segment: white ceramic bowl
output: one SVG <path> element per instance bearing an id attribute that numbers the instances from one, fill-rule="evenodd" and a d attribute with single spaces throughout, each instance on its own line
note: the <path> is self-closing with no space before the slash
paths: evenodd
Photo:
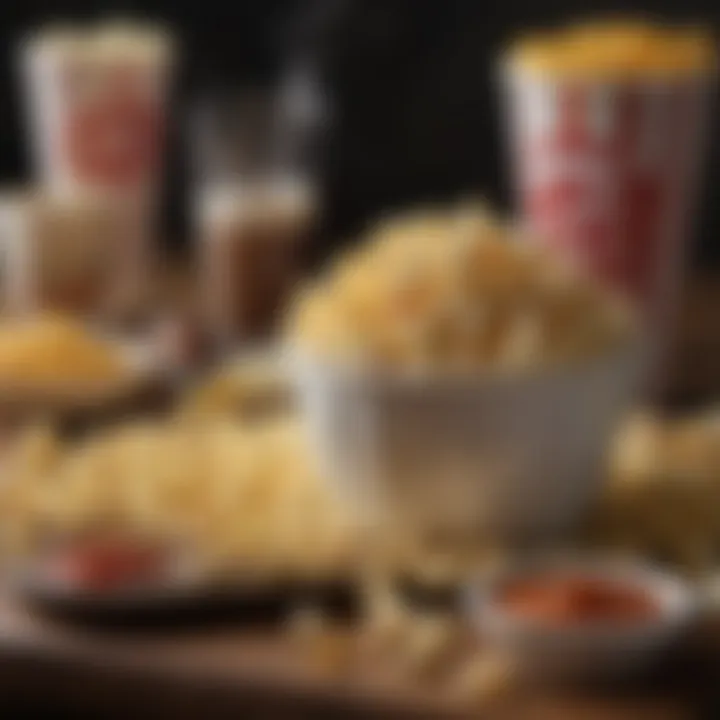
<path id="1" fill-rule="evenodd" d="M 523 679 L 533 681 L 579 681 L 588 682 L 630 679 L 650 669 L 688 628 L 696 614 L 697 601 L 694 593 L 686 583 L 648 565 L 618 561 L 575 560 L 531 563 L 502 574 L 493 581 L 479 582 L 469 589 L 466 608 L 484 643 L 512 662 L 514 671 Z M 537 574 L 542 577 L 542 570 L 571 570 L 581 576 L 605 580 L 643 589 L 656 601 L 659 610 L 658 615 L 636 623 L 569 624 L 565 626 L 547 625 L 523 619 L 507 611 L 498 600 L 499 592 L 507 581 Z"/>
<path id="2" fill-rule="evenodd" d="M 333 365 L 302 354 L 291 355 L 291 371 L 311 442 L 325 471 L 359 507 L 373 513 L 392 512 L 393 520 L 434 530 L 467 530 L 516 537 L 565 530 L 582 515 L 601 487 L 604 460 L 610 435 L 632 402 L 642 358 L 638 342 L 628 342 L 606 354 L 580 364 L 519 374 L 491 372 L 433 379 L 384 375 Z"/>

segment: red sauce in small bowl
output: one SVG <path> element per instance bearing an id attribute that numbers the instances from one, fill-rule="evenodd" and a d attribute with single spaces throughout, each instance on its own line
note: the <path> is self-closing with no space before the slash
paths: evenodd
<path id="1" fill-rule="evenodd" d="M 50 558 L 47 569 L 52 578 L 73 589 L 96 592 L 110 592 L 153 582 L 162 577 L 167 568 L 168 560 L 167 553 L 161 548 L 129 538 L 101 537 L 103 538 L 84 538 L 69 544 L 53 553 Z"/>
<path id="2" fill-rule="evenodd" d="M 518 617 L 540 623 L 561 626 L 592 624 L 632 624 L 655 619 L 660 616 L 662 610 L 659 603 L 648 590 L 628 582 L 575 574 L 548 573 L 512 580 L 500 590 L 499 602 L 506 611 Z"/>

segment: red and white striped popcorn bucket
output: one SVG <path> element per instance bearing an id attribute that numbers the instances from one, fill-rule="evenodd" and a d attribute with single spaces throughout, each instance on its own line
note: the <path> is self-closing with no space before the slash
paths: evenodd
<path id="1" fill-rule="evenodd" d="M 174 58 L 170 44 L 163 36 L 149 37 L 143 30 L 122 32 L 122 38 L 113 38 L 113 30 L 99 26 L 64 37 L 41 31 L 35 39 L 22 45 L 19 58 L 22 84 L 28 112 L 28 139 L 33 155 L 37 178 L 44 192 L 59 198 L 96 194 L 113 212 L 121 243 L 117 250 L 117 294 L 133 294 L 142 283 L 152 259 L 152 242 L 160 189 L 168 111 L 169 87 Z"/>
<path id="2" fill-rule="evenodd" d="M 691 230 L 689 225 L 697 195 L 708 101 L 712 84 L 710 77 L 603 80 L 549 76 L 515 68 L 504 75 L 509 103 L 509 132 L 516 188 L 522 215 L 538 238 L 596 278 L 619 290 L 637 304 L 648 338 L 649 373 L 660 373 L 677 306 Z"/>
<path id="3" fill-rule="evenodd" d="M 102 27 L 95 31 L 89 30 L 74 41 L 55 37 L 51 30 L 21 46 L 20 62 L 21 78 L 28 111 L 29 138 L 39 180 L 46 189 L 56 194 L 66 194 L 75 190 L 127 193 L 153 189 L 158 183 L 166 121 L 171 56 L 168 52 L 142 50 L 142 40 L 133 41 L 133 35 L 107 49 L 102 43 Z"/>

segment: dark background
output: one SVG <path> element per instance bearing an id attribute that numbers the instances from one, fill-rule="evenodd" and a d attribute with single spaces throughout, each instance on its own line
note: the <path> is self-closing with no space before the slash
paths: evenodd
<path id="1" fill-rule="evenodd" d="M 28 167 L 11 49 L 21 34 L 51 19 L 86 19 L 105 15 L 138 16 L 169 21 L 182 39 L 183 61 L 177 91 L 165 218 L 167 243 L 178 246 L 187 245 L 185 202 L 187 186 L 181 111 L 200 90 L 219 83 L 232 88 L 274 82 L 289 64 L 302 59 L 313 68 L 330 102 L 332 122 L 322 130 L 320 173 L 327 211 L 319 242 L 322 251 L 347 236 L 379 212 L 414 201 L 449 198 L 474 190 L 504 206 L 510 205 L 499 119 L 492 80 L 493 59 L 506 40 L 519 30 L 582 16 L 628 11 L 628 4 L 573 0 L 500 0 L 492 3 L 479 0 L 266 0 L 114 2 L 66 0 L 3 3 L 0 15 L 3 54 L 0 64 L 0 175 L 5 182 L 27 177 Z M 720 249 L 716 237 L 720 224 L 720 159 L 717 140 L 709 150 L 694 262 L 699 269 L 720 264 Z M 633 11 L 669 19 L 702 20 L 720 27 L 720 4 L 715 0 L 656 0 L 633 4 Z"/>

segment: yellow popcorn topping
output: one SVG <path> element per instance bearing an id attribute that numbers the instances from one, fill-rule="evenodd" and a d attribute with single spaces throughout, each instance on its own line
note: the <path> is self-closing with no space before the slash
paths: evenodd
<path id="1" fill-rule="evenodd" d="M 511 63 L 518 68 L 549 75 L 605 77 L 609 78 L 700 75 L 711 72 L 716 65 L 716 50 L 714 41 L 707 29 L 700 27 L 673 27 L 639 21 L 598 21 L 531 35 L 518 41 L 511 47 L 509 55 Z"/>

